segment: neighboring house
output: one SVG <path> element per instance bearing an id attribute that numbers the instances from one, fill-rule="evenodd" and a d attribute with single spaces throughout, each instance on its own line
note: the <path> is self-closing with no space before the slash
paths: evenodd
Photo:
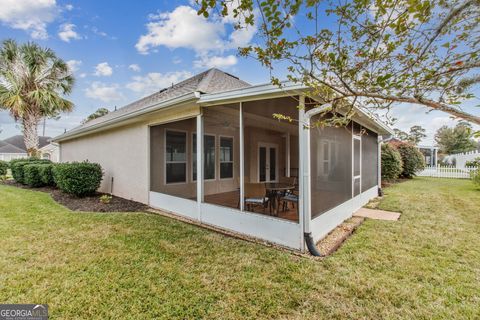
<path id="1" fill-rule="evenodd" d="M 49 143 L 39 149 L 40 155 L 41 158 L 50 160 L 55 163 L 59 162 L 60 153 L 59 152 L 59 147 L 57 143 Z"/>
<path id="2" fill-rule="evenodd" d="M 4 140 L 0 140 L 0 160 L 7 161 L 20 158 L 24 158 L 28 156 L 26 148 L 24 141 L 23 135 L 16 135 L 11 137 Z M 51 137 L 39 137 L 39 148 L 40 152 L 42 148 L 50 144 Z M 41 157 L 43 154 L 41 151 Z"/>
<path id="3" fill-rule="evenodd" d="M 210 225 L 248 235 L 299 250 L 305 250 L 305 240 L 319 240 L 371 199 L 379 195 L 379 135 L 392 134 L 389 128 L 362 110 L 358 110 L 353 122 L 345 128 L 304 126 L 311 121 L 318 120 L 316 102 L 305 97 L 308 87 L 287 84 L 281 89 L 270 84 L 252 86 L 234 76 L 215 69 L 211 69 L 78 127 L 54 139 L 60 146 L 60 158 L 61 162 L 86 160 L 101 164 L 105 172 L 100 191 L 107 192 Z M 280 121 L 273 118 L 275 112 L 291 117 L 292 121 Z"/>
<path id="4" fill-rule="evenodd" d="M 427 166 L 432 166 L 436 167 L 438 163 L 438 147 L 434 146 L 430 146 L 420 145 L 418 147 L 419 150 L 423 155 Z"/>

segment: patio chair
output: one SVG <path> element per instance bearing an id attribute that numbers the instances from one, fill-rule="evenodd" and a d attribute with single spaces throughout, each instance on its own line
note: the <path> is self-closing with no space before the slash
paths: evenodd
<path id="1" fill-rule="evenodd" d="M 259 206 L 263 207 L 263 211 L 265 214 L 265 209 L 268 205 L 269 199 L 266 195 L 266 189 L 264 183 L 245 183 L 245 189 L 244 193 L 245 198 L 244 201 L 245 205 L 245 209 L 252 212 L 254 208 Z"/>
<path id="2" fill-rule="evenodd" d="M 291 192 L 280 198 L 280 202 L 282 205 L 282 210 L 285 211 L 288 209 L 288 203 L 289 205 L 291 203 L 293 208 L 295 208 L 295 205 L 298 212 L 298 203 L 299 199 L 298 190 L 296 189 L 294 190 L 291 191 Z"/>

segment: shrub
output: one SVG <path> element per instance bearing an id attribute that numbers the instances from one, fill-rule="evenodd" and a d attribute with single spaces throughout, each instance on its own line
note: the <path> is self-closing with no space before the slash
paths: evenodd
<path id="1" fill-rule="evenodd" d="M 475 159 L 471 161 L 467 161 L 465 165 L 468 167 L 475 167 L 480 168 L 480 157 L 479 157 L 475 158 Z"/>
<path id="2" fill-rule="evenodd" d="M 3 161 L 0 161 L 0 176 L 6 176 L 7 174 L 8 167 L 9 167 L 7 162 Z"/>
<path id="3" fill-rule="evenodd" d="M 413 145 L 405 142 L 395 142 L 391 144 L 397 149 L 400 154 L 402 159 L 403 169 L 401 176 L 407 178 L 411 178 L 416 175 L 417 172 L 423 170 L 426 166 L 424 157 L 422 153 Z"/>
<path id="4" fill-rule="evenodd" d="M 23 165 L 24 177 L 24 183 L 33 188 L 41 187 L 45 185 L 42 180 L 41 178 L 39 164 L 34 163 L 32 164 L 28 164 L 24 166 Z"/>
<path id="5" fill-rule="evenodd" d="M 53 169 L 54 165 L 52 164 L 39 164 L 38 167 L 39 167 L 39 171 L 40 177 L 44 185 L 49 186 L 53 186 L 55 185 L 53 177 Z"/>
<path id="6" fill-rule="evenodd" d="M 104 204 L 109 204 L 111 201 L 113 197 L 110 195 L 105 194 L 100 197 L 100 202 Z"/>
<path id="7" fill-rule="evenodd" d="M 383 144 L 381 152 L 381 171 L 382 179 L 389 181 L 397 179 L 403 170 L 401 155 L 396 148 L 389 144 Z"/>
<path id="8" fill-rule="evenodd" d="M 480 168 L 472 171 L 471 172 L 471 178 L 473 182 L 476 186 L 480 188 Z"/>
<path id="9" fill-rule="evenodd" d="M 15 181 L 22 184 L 25 184 L 24 177 L 24 166 L 31 164 L 51 163 L 51 161 L 47 160 L 41 160 L 37 158 L 30 158 L 26 159 L 16 159 L 11 161 L 10 164 L 12 175 Z"/>
<path id="10" fill-rule="evenodd" d="M 74 162 L 72 163 L 66 163 L 56 164 L 53 168 L 53 175 L 55 183 L 59 189 L 67 193 L 80 197 L 91 195 L 95 193 L 99 187 L 102 180 L 103 175 L 101 166 L 99 164 L 86 162 L 78 163 L 80 162 Z"/>

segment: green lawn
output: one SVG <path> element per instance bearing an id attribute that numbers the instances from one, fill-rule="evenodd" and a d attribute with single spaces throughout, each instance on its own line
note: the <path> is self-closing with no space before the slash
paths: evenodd
<path id="1" fill-rule="evenodd" d="M 209 318 L 213 319 L 344 318 L 398 318 L 451 319 L 480 317 L 480 190 L 475 190 L 470 181 L 419 178 L 388 188 L 379 208 L 404 212 L 399 222 L 366 221 L 338 252 L 326 259 L 317 260 L 300 257 L 281 251 L 231 238 L 163 217 L 143 213 L 112 214 L 74 213 L 50 200 L 49 195 L 0 185 L 0 303 L 48 303 L 52 319 L 90 319 Z"/>

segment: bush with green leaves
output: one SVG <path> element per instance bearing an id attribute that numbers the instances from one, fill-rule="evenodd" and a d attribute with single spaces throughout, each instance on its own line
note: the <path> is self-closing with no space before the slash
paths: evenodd
<path id="1" fill-rule="evenodd" d="M 43 159 L 43 160 L 36 158 L 29 158 L 25 159 L 17 159 L 10 161 L 10 166 L 12 173 L 12 175 L 15 181 L 22 184 L 26 184 L 25 180 L 24 179 L 24 168 L 26 165 L 33 164 L 41 164 L 52 163 L 50 162 L 52 161 Z"/>
<path id="2" fill-rule="evenodd" d="M 383 144 L 381 152 L 381 174 L 383 179 L 387 181 L 391 181 L 397 179 L 402 172 L 403 168 L 402 159 L 400 154 L 397 149 L 390 144 Z"/>
<path id="3" fill-rule="evenodd" d="M 473 160 L 469 161 L 467 161 L 465 165 L 468 167 L 475 167 L 480 168 L 480 157 L 478 157 Z"/>
<path id="4" fill-rule="evenodd" d="M 402 159 L 403 169 L 401 176 L 405 178 L 411 178 L 415 176 L 417 172 L 423 170 L 426 166 L 425 160 L 423 154 L 413 145 L 409 143 L 403 142 L 394 142 L 390 144 L 397 149 L 400 154 Z"/>
<path id="5" fill-rule="evenodd" d="M 42 181 L 45 186 L 53 186 L 55 185 L 53 175 L 53 170 L 54 164 L 52 163 L 50 164 L 40 164 L 38 165 L 40 177 Z"/>
<path id="6" fill-rule="evenodd" d="M 73 162 L 71 163 L 66 163 L 56 164 L 53 168 L 53 175 L 55 183 L 60 190 L 78 197 L 83 197 L 94 194 L 100 186 L 102 180 L 103 174 L 101 166 L 99 164 L 86 162 Z"/>
<path id="7" fill-rule="evenodd" d="M 45 185 L 42 180 L 41 178 L 39 164 L 35 163 L 31 164 L 28 164 L 23 167 L 24 175 L 24 180 L 25 184 L 33 188 L 41 187 Z"/>
<path id="8" fill-rule="evenodd" d="M 477 169 L 470 172 L 471 178 L 474 184 L 479 188 L 480 188 L 480 168 Z"/>
<path id="9" fill-rule="evenodd" d="M 0 159 L 0 176 L 6 176 L 7 174 L 8 169 L 9 167 L 8 162 L 4 161 L 1 161 Z"/>

